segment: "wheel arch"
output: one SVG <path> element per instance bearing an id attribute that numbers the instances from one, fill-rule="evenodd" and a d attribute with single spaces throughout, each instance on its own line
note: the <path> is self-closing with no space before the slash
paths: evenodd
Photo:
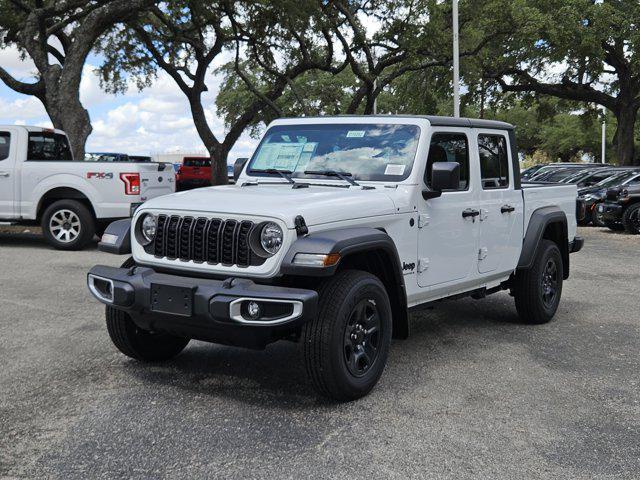
<path id="1" fill-rule="evenodd" d="M 398 253 L 395 244 L 389 235 L 382 229 L 366 227 L 362 228 L 344 228 L 320 232 L 301 237 L 296 240 L 285 255 L 280 271 L 286 276 L 305 277 L 327 277 L 345 269 L 356 269 L 366 271 L 378 277 L 387 291 L 392 308 L 393 320 L 393 338 L 407 338 L 409 334 L 409 325 L 405 285 Z M 340 254 L 340 259 L 337 264 L 329 267 L 310 267 L 297 265 L 292 262 L 297 253 Z"/>
<path id="2" fill-rule="evenodd" d="M 36 211 L 36 220 L 40 221 L 44 212 L 50 205 L 59 200 L 65 200 L 70 199 L 79 201 L 87 207 L 95 220 L 96 216 L 96 213 L 90 198 L 78 189 L 71 187 L 56 187 L 45 192 L 38 201 L 38 205 Z"/>
<path id="3" fill-rule="evenodd" d="M 543 239 L 547 239 L 552 241 L 557 244 L 560 250 L 563 262 L 563 279 L 569 278 L 569 259 L 568 224 L 566 216 L 563 210 L 556 206 L 548 206 L 537 209 L 532 213 L 524 239 L 521 255 L 517 267 L 519 269 L 530 269 L 537 254 Z"/>

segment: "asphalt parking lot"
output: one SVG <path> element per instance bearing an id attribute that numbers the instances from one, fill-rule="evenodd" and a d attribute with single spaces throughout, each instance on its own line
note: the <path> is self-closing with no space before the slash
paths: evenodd
<path id="1" fill-rule="evenodd" d="M 37 235 L 0 233 L 0 478 L 355 478 L 638 478 L 640 474 L 640 238 L 590 228 L 579 231 L 587 239 L 583 251 L 572 256 L 572 274 L 554 322 L 541 326 L 519 325 L 511 298 L 505 292 L 480 301 L 470 299 L 447 303 L 412 317 L 412 338 L 394 342 L 387 369 L 371 396 L 350 404 L 332 404 L 317 398 L 306 381 L 297 344 L 280 343 L 258 352 L 193 342 L 182 355 L 167 364 L 141 365 L 116 352 L 107 335 L 101 306 L 91 299 L 85 287 L 86 270 L 95 263 L 118 265 L 123 259 L 93 250 L 65 253 L 53 251 Z"/>

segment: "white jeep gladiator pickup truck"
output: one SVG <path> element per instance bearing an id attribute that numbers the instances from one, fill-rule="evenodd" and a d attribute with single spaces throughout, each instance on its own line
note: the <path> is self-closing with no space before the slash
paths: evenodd
<path id="1" fill-rule="evenodd" d="M 130 217 L 135 209 L 146 200 L 175 191 L 175 177 L 172 169 L 160 164 L 148 163 L 74 162 L 66 135 L 62 131 L 37 127 L 15 126 L 0 126 L 0 221 L 29 224 L 40 222 L 45 239 L 56 248 L 68 250 L 81 249 L 115 219 Z"/>
<path id="2" fill-rule="evenodd" d="M 133 254 L 120 268 L 93 266 L 88 275 L 88 288 L 106 307 L 107 328 L 115 347 L 133 359 L 152 361 L 169 359 L 182 351 L 191 339 L 260 349 L 281 338 L 301 342 L 307 372 L 319 394 L 346 401 L 366 395 L 379 379 L 386 364 L 391 338 L 407 338 L 410 310 L 442 299 L 462 296 L 481 297 L 503 290 L 511 291 L 519 317 L 526 323 L 548 323 L 558 308 L 563 282 L 569 275 L 569 254 L 581 249 L 584 240 L 576 236 L 575 204 L 577 195 L 575 185 L 521 186 L 513 125 L 494 121 L 414 116 L 357 116 L 274 120 L 250 160 L 236 165 L 237 184 L 170 195 L 146 202 L 131 220 L 110 224 L 98 248 L 116 254 Z"/>

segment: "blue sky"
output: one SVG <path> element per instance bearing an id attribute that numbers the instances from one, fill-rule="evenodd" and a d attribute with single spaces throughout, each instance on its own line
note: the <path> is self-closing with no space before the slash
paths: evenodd
<path id="1" fill-rule="evenodd" d="M 204 152 L 204 148 L 194 128 L 186 99 L 170 77 L 161 73 L 151 87 L 141 92 L 131 87 L 126 94 L 118 96 L 107 94 L 100 89 L 98 79 L 93 71 L 100 62 L 99 58 L 91 56 L 85 66 L 81 88 L 81 100 L 91 115 L 93 130 L 87 144 L 87 151 L 109 151 L 136 154 L 151 154 L 173 152 Z M 0 82 L 0 124 L 50 125 L 50 121 L 38 99 L 16 93 Z M 22 61 L 15 49 L 0 50 L 0 64 L 17 78 L 28 82 L 32 79 L 35 68 L 30 61 Z M 224 130 L 222 123 L 216 114 L 214 100 L 220 80 L 211 74 L 207 81 L 211 91 L 203 98 L 210 124 L 217 135 L 222 135 Z M 230 154 L 229 160 L 249 155 L 257 142 L 245 135 L 238 142 Z"/>

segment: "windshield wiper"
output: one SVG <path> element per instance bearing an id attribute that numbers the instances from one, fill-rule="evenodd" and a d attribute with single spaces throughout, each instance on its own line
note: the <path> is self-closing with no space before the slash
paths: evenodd
<path id="1" fill-rule="evenodd" d="M 317 175 L 322 176 L 335 177 L 339 178 L 344 181 L 345 181 L 354 186 L 361 186 L 357 182 L 352 179 L 352 174 L 349 172 L 340 172 L 333 170 L 328 170 L 314 171 L 308 170 L 310 171 L 304 171 L 304 174 L 309 175 Z"/>
<path id="2" fill-rule="evenodd" d="M 289 183 L 292 184 L 297 184 L 290 176 L 293 172 L 289 170 L 283 170 L 272 168 L 266 169 L 251 169 L 250 172 L 253 173 L 258 173 L 275 174 L 279 175 Z"/>

